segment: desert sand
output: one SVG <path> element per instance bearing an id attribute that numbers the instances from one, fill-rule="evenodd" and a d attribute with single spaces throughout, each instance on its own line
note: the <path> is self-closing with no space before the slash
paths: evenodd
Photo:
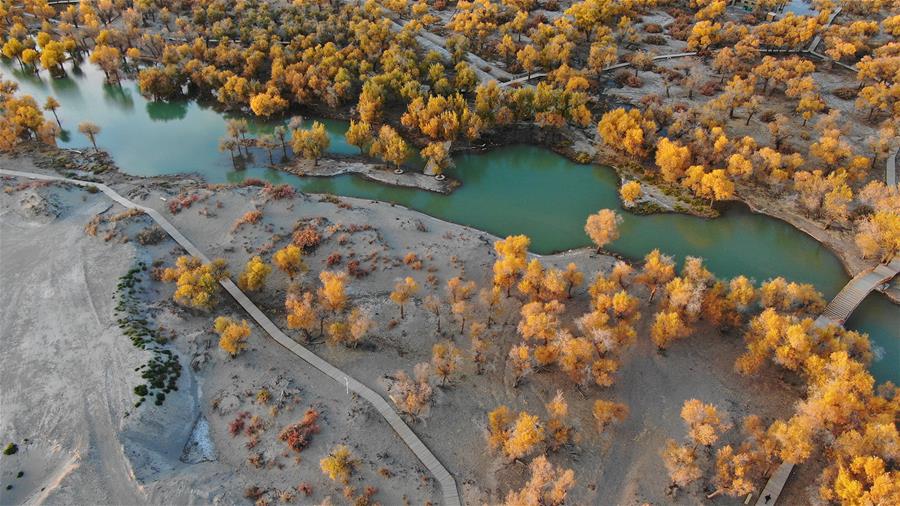
<path id="1" fill-rule="evenodd" d="M 369 485 L 378 488 L 372 499 L 382 504 L 439 502 L 440 491 L 425 469 L 370 406 L 283 349 L 254 326 L 248 349 L 233 360 L 217 347 L 211 321 L 218 315 L 248 318 L 226 299 L 210 314 L 181 308 L 171 301 L 174 285 L 155 281 L 145 272 L 137 294 L 148 320 L 175 336 L 169 345 L 183 366 L 177 392 L 170 393 L 161 407 L 149 401 L 135 409 L 132 388 L 141 382 L 135 370 L 148 356 L 134 347 L 116 325 L 114 294 L 118 278 L 139 262 L 170 267 L 182 250 L 168 237 L 157 245 L 140 245 L 134 238 L 152 224 L 146 215 L 101 225 L 95 237 L 85 234 L 85 225 L 100 212 L 107 218 L 122 211 L 102 195 L 63 185 L 29 185 L 25 180 L 3 180 L 0 240 L 2 295 L 2 385 L 0 434 L 21 447 L 18 455 L 0 458 L 2 493 L 2 502 L 135 503 L 179 503 L 242 502 L 247 488 L 257 486 L 270 502 L 302 483 L 311 484 L 313 495 L 294 498 L 300 504 L 318 504 L 329 496 L 343 504 L 342 487 L 323 476 L 317 463 L 336 444 L 347 444 L 360 463 L 350 484 L 358 493 Z M 682 402 L 693 397 L 719 406 L 736 426 L 751 412 L 769 419 L 788 415 L 800 390 L 773 372 L 747 379 L 732 372 L 734 360 L 743 348 L 742 336 L 704 329 L 659 354 L 648 338 L 649 319 L 639 322 L 637 343 L 625 352 L 615 386 L 579 391 L 557 370 L 530 375 L 516 388 L 502 358 L 515 341 L 519 301 L 504 300 L 503 317 L 487 334 L 492 343 L 487 369 L 479 376 L 470 362 L 447 386 L 434 385 L 434 402 L 426 414 L 409 425 L 455 477 L 467 504 L 495 504 L 527 478 L 527 466 L 508 462 L 486 449 L 486 413 L 500 405 L 545 416 L 544 404 L 561 388 L 565 393 L 578 441 L 549 456 L 553 463 L 576 469 L 577 486 L 569 493 L 571 504 L 662 504 L 670 502 L 666 472 L 659 454 L 667 439 L 685 436 L 679 413 Z M 446 280 L 458 275 L 484 286 L 489 283 L 495 237 L 381 202 L 303 194 L 284 200 L 269 200 L 259 187 L 212 187 L 190 178 L 166 182 L 118 177 L 113 188 L 140 204 L 157 208 L 208 256 L 226 259 L 234 278 L 253 254 L 269 257 L 288 242 L 296 224 L 315 225 L 323 242 L 305 260 L 310 270 L 298 281 L 307 290 L 319 285 L 315 275 L 322 269 L 342 270 L 353 259 L 369 274 L 349 281 L 349 303 L 368 312 L 378 324 L 357 349 L 329 345 L 315 335 L 309 348 L 386 397 L 394 373 L 430 359 L 432 344 L 446 338 L 468 351 L 469 339 L 445 313 L 439 336 L 434 316 L 421 305 L 424 294 L 443 293 Z M 306 337 L 285 326 L 283 303 L 288 289 L 287 277 L 275 270 L 263 290 L 250 296 L 279 326 L 302 343 Z M 284 426 L 299 420 L 310 406 L 320 411 L 320 431 L 297 459 L 276 436 Z M 540 258 L 547 265 L 562 267 L 574 261 L 590 280 L 597 271 L 608 271 L 616 259 L 585 249 Z M 629 405 L 629 419 L 600 436 L 589 412 L 594 399 L 614 400 Z M 412 275 L 422 287 L 403 320 L 387 294 L 397 279 Z M 229 436 L 228 425 L 244 410 L 260 416 L 265 428 L 253 449 L 247 449 L 248 436 Z M 808 503 L 817 462 L 800 470 L 783 497 L 791 504 Z M 587 308 L 588 299 L 582 286 L 567 303 L 566 324 Z M 679 504 L 701 503 L 704 481 L 678 494 Z M 174 215 L 166 207 L 177 195 L 198 195 L 198 201 Z M 40 172 L 27 158 L 3 159 L 4 167 Z M 263 212 L 261 222 L 234 227 L 237 220 L 251 209 Z M 267 406 L 254 401 L 263 387 L 272 395 Z M 422 266 L 403 262 L 408 253 L 415 253 Z M 736 504 L 741 501 L 719 495 L 716 504 Z M 723 439 L 737 440 L 737 429 Z"/>

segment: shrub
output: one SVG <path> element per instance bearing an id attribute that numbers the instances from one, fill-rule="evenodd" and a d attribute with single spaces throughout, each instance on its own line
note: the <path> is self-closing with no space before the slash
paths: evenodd
<path id="1" fill-rule="evenodd" d="M 362 278 L 368 275 L 369 271 L 362 267 L 359 261 L 354 259 L 349 262 L 347 266 L 348 273 L 352 276 L 356 278 Z"/>
<path id="2" fill-rule="evenodd" d="M 247 212 L 234 223 L 232 227 L 232 231 L 236 231 L 245 224 L 256 224 L 262 220 L 263 214 L 260 210 L 252 210 Z"/>
<path id="3" fill-rule="evenodd" d="M 329 267 L 335 265 L 340 264 L 342 260 L 342 255 L 337 252 L 332 252 L 327 258 L 326 263 Z"/>
<path id="4" fill-rule="evenodd" d="M 138 243 L 145 246 L 158 244 L 164 240 L 166 236 L 165 231 L 160 227 L 154 224 L 143 229 L 135 236 Z"/>
<path id="5" fill-rule="evenodd" d="M 141 216 L 145 214 L 144 211 L 136 208 L 130 208 L 126 210 L 111 216 L 110 215 L 109 222 L 116 222 L 138 216 Z"/>
<path id="6" fill-rule="evenodd" d="M 854 99 L 857 95 L 857 89 L 850 87 L 840 87 L 832 91 L 833 95 L 843 100 L 849 100 Z"/>
<path id="7" fill-rule="evenodd" d="M 236 436 L 243 431 L 245 424 L 245 419 L 249 416 L 249 412 L 241 412 L 229 425 L 229 432 L 232 437 Z"/>
<path id="8" fill-rule="evenodd" d="M 182 194 L 170 199 L 168 203 L 168 208 L 171 214 L 178 214 L 182 209 L 190 208 L 192 204 L 200 200 L 200 196 L 196 194 L 187 195 Z"/>
<path id="9" fill-rule="evenodd" d="M 260 489 L 258 486 L 251 486 L 246 488 L 244 492 L 244 497 L 253 500 L 257 500 L 265 494 L 265 490 Z"/>
<path id="10" fill-rule="evenodd" d="M 317 229 L 310 225 L 308 225 L 301 228 L 296 229 L 293 234 L 292 239 L 293 244 L 308 252 L 314 250 L 321 243 L 321 237 Z"/>
<path id="11" fill-rule="evenodd" d="M 721 88 L 720 84 L 714 80 L 710 80 L 703 84 L 698 90 L 701 95 L 707 96 L 711 96 L 716 94 Z"/>
<path id="12" fill-rule="evenodd" d="M 690 15 L 682 11 L 676 18 L 674 22 L 669 25 L 669 34 L 674 38 L 682 41 L 687 40 L 694 22 L 693 17 Z"/>
<path id="13" fill-rule="evenodd" d="M 249 178 L 244 180 L 241 184 L 241 186 L 248 187 L 252 186 L 259 187 L 264 187 L 270 184 L 258 178 Z"/>
<path id="14" fill-rule="evenodd" d="M 642 79 L 638 76 L 633 75 L 630 72 L 625 80 L 625 84 L 629 87 L 634 88 L 641 88 L 644 83 Z"/>
<path id="15" fill-rule="evenodd" d="M 658 34 L 662 32 L 662 26 L 656 23 L 649 23 L 644 26 L 644 31 L 648 33 L 654 34 Z"/>
<path id="16" fill-rule="evenodd" d="M 93 185 L 90 185 L 86 187 L 86 191 L 89 193 L 94 194 L 99 192 L 99 188 L 98 187 Z"/>
<path id="17" fill-rule="evenodd" d="M 14 443 L 9 443 L 5 448 L 3 452 L 3 454 L 8 456 L 11 455 L 16 454 L 18 451 L 18 446 Z"/>
<path id="18" fill-rule="evenodd" d="M 660 35 L 649 35 L 644 38 L 643 41 L 648 44 L 661 46 L 667 44 L 666 38 Z"/>
<path id="19" fill-rule="evenodd" d="M 295 191 L 293 187 L 287 184 L 276 185 L 266 184 L 262 191 L 264 195 L 274 200 L 291 199 L 295 197 Z"/>
<path id="20" fill-rule="evenodd" d="M 403 259 L 404 264 L 408 265 L 411 269 L 416 270 L 421 270 L 422 266 L 423 266 L 422 262 L 418 257 L 416 253 L 412 252 L 408 252 Z"/>
<path id="21" fill-rule="evenodd" d="M 93 216 L 85 226 L 84 229 L 86 234 L 94 238 L 97 234 L 99 225 L 104 224 L 104 220 L 100 214 Z"/>
<path id="22" fill-rule="evenodd" d="M 314 409 L 309 409 L 300 422 L 287 426 L 279 435 L 279 440 L 287 443 L 288 447 L 296 452 L 300 452 L 308 446 L 311 441 L 312 435 L 318 433 L 320 429 L 316 422 L 319 416 L 319 412 Z"/>

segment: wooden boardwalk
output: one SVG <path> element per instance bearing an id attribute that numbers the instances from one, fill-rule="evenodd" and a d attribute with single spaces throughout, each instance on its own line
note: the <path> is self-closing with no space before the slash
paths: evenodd
<path id="1" fill-rule="evenodd" d="M 880 264 L 874 268 L 863 272 L 854 277 L 832 300 L 816 321 L 821 325 L 834 324 L 843 325 L 852 313 L 871 291 L 876 289 L 880 286 L 889 282 L 900 273 L 900 257 L 896 257 L 889 264 Z"/>
<path id="2" fill-rule="evenodd" d="M 394 410 L 382 396 L 296 342 L 280 330 L 230 279 L 221 280 L 221 285 L 235 300 L 274 340 L 311 365 L 372 404 L 440 484 L 444 504 L 448 506 L 458 506 L 462 504 L 455 479 Z M 137 204 L 123 197 L 105 184 L 84 181 L 45 174 L 0 169 L 0 174 L 4 175 L 34 179 L 65 182 L 81 186 L 95 186 L 110 198 L 125 207 L 143 210 L 182 247 L 191 255 L 201 259 L 205 263 L 211 260 L 155 209 Z"/>
<path id="3" fill-rule="evenodd" d="M 897 164 L 898 152 L 900 152 L 900 146 L 898 146 L 889 156 L 886 162 L 886 168 L 885 181 L 887 186 L 897 186 L 897 173 L 900 168 Z"/>
<path id="4" fill-rule="evenodd" d="M 900 273 L 900 257 L 896 257 L 889 264 L 880 264 L 873 268 L 863 272 L 851 279 L 826 307 L 824 311 L 815 321 L 816 327 L 826 327 L 832 325 L 843 325 L 852 313 L 871 291 L 888 282 Z M 777 501 L 794 468 L 794 464 L 788 463 L 782 463 L 769 479 L 759 496 L 755 504 L 759 506 L 772 506 Z"/>

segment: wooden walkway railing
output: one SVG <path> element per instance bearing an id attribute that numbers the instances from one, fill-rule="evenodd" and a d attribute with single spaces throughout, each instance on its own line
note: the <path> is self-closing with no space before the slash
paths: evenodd
<path id="1" fill-rule="evenodd" d="M 220 284 L 235 300 L 274 340 L 305 361 L 343 386 L 364 398 L 374 406 L 387 422 L 431 473 L 440 484 L 444 504 L 448 506 L 458 506 L 462 504 L 455 479 L 394 410 L 383 397 L 354 378 L 321 358 L 286 335 L 229 279 L 224 279 Z M 0 174 L 4 175 L 34 179 L 65 182 L 81 186 L 95 186 L 110 198 L 125 207 L 143 210 L 180 245 L 191 255 L 199 258 L 204 262 L 210 262 L 209 258 L 155 209 L 137 204 L 123 197 L 107 185 L 45 174 L 0 169 Z"/>

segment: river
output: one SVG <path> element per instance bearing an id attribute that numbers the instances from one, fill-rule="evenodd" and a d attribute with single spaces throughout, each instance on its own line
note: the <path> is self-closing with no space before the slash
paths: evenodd
<path id="1" fill-rule="evenodd" d="M 623 216 L 622 237 L 608 248 L 631 258 L 639 258 L 655 247 L 681 260 L 686 255 L 703 257 L 711 271 L 723 278 L 743 274 L 761 281 L 776 276 L 815 284 L 829 299 L 849 280 L 836 256 L 807 235 L 780 220 L 752 213 L 742 204 L 729 205 L 718 219 L 708 220 L 679 214 L 635 215 L 622 211 L 617 196 L 617 175 L 608 167 L 576 164 L 548 150 L 528 145 L 503 147 L 487 153 L 456 155 L 455 166 L 447 174 L 463 181 L 463 186 L 448 196 L 419 190 L 391 187 L 349 175 L 330 178 L 302 178 L 261 166 L 268 158 L 263 152 L 254 153 L 258 163 L 236 172 L 228 154 L 217 150 L 228 116 L 194 101 L 152 102 L 141 96 L 135 83 L 127 81 L 120 86 L 105 85 L 103 73 L 93 66 L 67 67 L 68 78 L 52 79 L 44 72 L 38 75 L 23 72 L 9 61 L 2 62 L 3 73 L 18 82 L 21 90 L 41 102 L 51 94 L 62 104 L 58 112 L 64 131 L 59 144 L 66 147 L 86 147 L 90 142 L 76 131 L 77 122 L 92 121 L 102 128 L 97 144 L 110 153 L 124 173 L 143 176 L 196 172 L 211 182 L 236 182 L 249 177 L 290 184 L 305 192 L 328 193 L 397 203 L 445 220 L 463 224 L 500 236 L 523 233 L 532 238 L 532 252 L 547 253 L 588 245 L 589 241 L 582 229 L 586 216 L 602 208 L 618 209 Z M 847 327 L 869 333 L 878 354 L 871 370 L 880 381 L 900 381 L 900 311 L 881 294 L 872 294 L 853 315 Z M 330 152 L 347 154 L 358 152 L 342 138 L 347 122 L 323 119 L 331 138 Z M 270 132 L 276 123 L 250 120 L 251 133 Z"/>

